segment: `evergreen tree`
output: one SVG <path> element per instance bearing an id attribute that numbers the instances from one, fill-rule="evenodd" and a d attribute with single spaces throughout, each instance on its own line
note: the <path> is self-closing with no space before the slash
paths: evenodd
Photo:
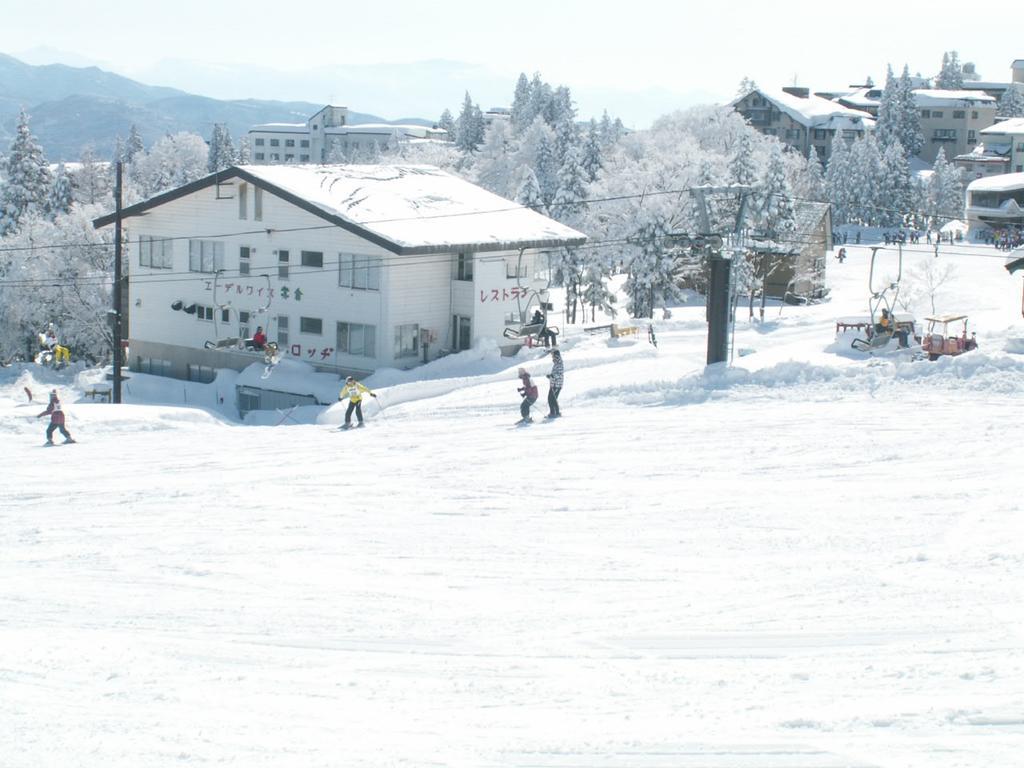
<path id="1" fill-rule="evenodd" d="M 237 152 L 236 162 L 240 165 L 247 165 L 251 163 L 252 157 L 251 145 L 248 136 L 242 136 L 239 140 L 239 144 Z"/>
<path id="2" fill-rule="evenodd" d="M 3 164 L 2 172 L 5 182 L 0 193 L 0 238 L 16 230 L 23 217 L 33 211 L 40 211 L 44 209 L 51 185 L 51 176 L 48 165 L 42 150 L 29 128 L 29 117 L 23 108 L 19 115 L 15 136 Z"/>
<path id="3" fill-rule="evenodd" d="M 616 299 L 615 293 L 609 289 L 608 281 L 611 275 L 610 266 L 595 249 L 585 253 L 580 295 L 582 302 L 591 308 L 591 323 L 596 319 L 596 312 L 600 311 L 609 316 L 614 317 L 616 313 L 615 305 Z"/>
<path id="4" fill-rule="evenodd" d="M 453 143 L 456 140 L 457 130 L 455 121 L 451 112 L 446 108 L 443 112 L 438 123 L 438 127 L 446 131 L 447 135 L 446 140 Z"/>
<path id="5" fill-rule="evenodd" d="M 876 135 L 879 142 L 886 146 L 898 139 L 897 82 L 891 64 L 887 66 L 886 79 L 878 109 L 876 127 Z"/>
<path id="6" fill-rule="evenodd" d="M 784 238 L 795 229 L 794 211 L 791 187 L 786 175 L 781 146 L 776 142 L 772 147 L 761 188 L 761 198 L 757 210 L 757 221 L 770 239 Z"/>
<path id="7" fill-rule="evenodd" d="M 729 165 L 731 182 L 740 185 L 754 185 L 756 178 L 756 161 L 754 157 L 754 139 L 751 131 L 745 131 L 739 135 L 735 153 Z"/>
<path id="8" fill-rule="evenodd" d="M 456 137 L 456 146 L 465 152 L 474 152 L 484 139 L 484 123 L 482 113 L 479 106 L 475 104 L 467 90 L 465 96 L 464 103 L 457 122 Z"/>
<path id="9" fill-rule="evenodd" d="M 530 82 L 525 73 L 521 73 L 516 83 L 511 110 L 510 120 L 513 134 L 518 136 L 529 127 L 535 115 L 531 114 L 529 108 L 531 92 Z"/>
<path id="10" fill-rule="evenodd" d="M 228 168 L 236 162 L 236 157 L 230 134 L 226 125 L 218 122 L 214 127 L 213 134 L 209 145 L 207 169 L 212 173 Z"/>
<path id="11" fill-rule="evenodd" d="M 602 152 L 598 124 L 592 118 L 582 144 L 582 164 L 586 173 L 587 180 L 590 184 L 595 181 L 603 168 Z"/>
<path id="12" fill-rule="evenodd" d="M 898 79 L 893 76 L 891 66 L 888 70 L 886 83 L 879 109 L 876 136 L 883 148 L 894 142 L 899 142 L 905 154 L 911 156 L 919 154 L 923 146 L 923 137 L 920 126 L 919 112 L 913 93 L 913 87 L 908 68 L 905 64 L 902 74 Z"/>
<path id="13" fill-rule="evenodd" d="M 546 118 L 548 111 L 548 103 L 552 97 L 552 91 L 549 85 L 542 80 L 539 73 L 535 73 L 530 84 L 530 97 L 524 119 L 528 116 L 530 119 L 530 125 L 539 116 Z"/>
<path id="14" fill-rule="evenodd" d="M 880 208 L 878 197 L 879 181 L 881 166 L 878 144 L 872 134 L 867 134 L 851 144 L 848 168 L 848 209 L 853 220 L 863 225 L 872 225 L 876 223 Z"/>
<path id="15" fill-rule="evenodd" d="M 804 168 L 798 179 L 797 185 L 794 189 L 795 194 L 801 198 L 813 201 L 824 202 L 828 199 L 826 185 L 824 169 L 819 156 L 816 151 L 812 151 L 806 160 Z"/>
<path id="16" fill-rule="evenodd" d="M 521 165 L 518 172 L 519 182 L 515 198 L 518 203 L 542 214 L 547 214 L 547 210 L 538 180 L 533 170 L 529 166 Z"/>
<path id="17" fill-rule="evenodd" d="M 850 214 L 849 209 L 850 198 L 849 189 L 849 176 L 850 154 L 849 145 L 837 134 L 832 140 L 832 150 L 828 163 L 826 173 L 826 188 L 829 200 L 833 206 L 833 218 L 837 224 L 848 222 Z"/>
<path id="18" fill-rule="evenodd" d="M 580 143 L 578 131 L 571 113 L 563 113 L 557 122 L 553 124 L 555 132 L 555 159 L 559 166 L 563 164 L 570 149 L 578 148 Z"/>
<path id="19" fill-rule="evenodd" d="M 878 219 L 882 226 L 901 226 L 907 222 L 913 207 L 913 181 L 909 162 L 900 145 L 895 142 L 884 149 L 882 157 L 878 199 L 881 209 Z"/>
<path id="20" fill-rule="evenodd" d="M 1001 118 L 1011 118 L 1024 117 L 1024 92 L 1019 85 L 1015 83 L 1011 83 L 1001 97 L 998 106 L 998 113 Z"/>
<path id="21" fill-rule="evenodd" d="M 73 194 L 71 182 L 65 165 L 62 161 L 58 166 L 45 206 L 46 215 L 52 222 L 60 215 L 69 213 L 73 203 Z"/>
<path id="22" fill-rule="evenodd" d="M 959 58 L 956 50 L 943 54 L 942 65 L 940 72 L 935 81 L 935 86 L 938 89 L 951 90 L 958 90 L 963 89 L 964 85 L 963 73 Z"/>
<path id="23" fill-rule="evenodd" d="M 929 182 L 929 212 L 933 219 L 933 224 L 936 228 L 940 228 L 950 221 L 959 219 L 963 216 L 964 196 L 961 170 L 950 163 L 946 161 L 944 148 L 940 148 L 933 167 L 933 172 Z"/>
<path id="24" fill-rule="evenodd" d="M 72 177 L 72 187 L 75 201 L 84 204 L 95 204 L 100 202 L 104 199 L 111 189 L 108 179 L 108 175 L 102 166 L 97 162 L 92 148 L 87 146 L 82 151 L 80 155 L 80 166 L 74 173 Z"/>
<path id="25" fill-rule="evenodd" d="M 675 279 L 675 260 L 667 245 L 669 229 L 665 218 L 660 214 L 652 214 L 637 230 L 634 236 L 637 250 L 629 264 L 629 273 L 623 285 L 623 289 L 629 298 L 627 310 L 633 317 L 653 318 L 654 308 L 677 301 L 681 295 Z"/>
<path id="26" fill-rule="evenodd" d="M 504 197 L 509 197 L 513 191 L 514 177 L 517 166 L 514 153 L 510 151 L 512 140 L 510 123 L 504 120 L 494 120 L 486 131 L 483 143 L 480 147 L 474 166 L 476 182 L 486 189 Z"/>
<path id="27" fill-rule="evenodd" d="M 144 151 L 144 146 L 143 141 L 136 125 L 133 123 L 130 128 L 129 136 L 124 148 L 123 158 L 125 163 L 132 163 L 137 155 Z"/>
<path id="28" fill-rule="evenodd" d="M 573 224 L 577 223 L 585 207 L 583 202 L 586 198 L 586 172 L 583 168 L 579 150 L 575 147 L 570 147 L 558 175 L 557 187 L 551 203 L 551 214 L 558 220 L 564 223 Z"/>

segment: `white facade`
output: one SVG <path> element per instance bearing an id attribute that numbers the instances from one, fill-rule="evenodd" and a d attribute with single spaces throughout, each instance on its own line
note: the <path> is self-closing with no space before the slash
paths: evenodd
<path id="1" fill-rule="evenodd" d="M 981 140 L 981 131 L 991 126 L 995 121 L 997 106 L 996 100 L 982 91 L 964 90 L 914 90 L 913 94 L 919 113 L 924 144 L 919 157 L 930 163 L 934 162 L 941 147 L 947 160 L 951 161 L 958 156 L 971 152 Z"/>
<path id="2" fill-rule="evenodd" d="M 371 150 L 371 144 L 381 148 L 392 141 L 445 141 L 448 133 L 442 129 L 416 125 L 376 123 L 349 125 L 348 120 L 348 108 L 328 105 L 302 123 L 270 123 L 253 126 L 248 132 L 253 164 L 301 164 L 330 162 L 334 153 L 350 158 Z"/>
<path id="3" fill-rule="evenodd" d="M 231 337 L 250 337 L 259 324 L 280 347 L 284 358 L 305 361 L 326 372 L 366 374 L 380 367 L 407 368 L 488 339 L 508 345 L 503 333 L 507 325 L 519 325 L 529 299 L 546 283 L 546 261 L 541 249 L 583 243 L 584 235 L 459 179 L 427 166 L 244 167 L 231 169 L 124 210 L 125 261 L 130 279 L 129 345 L 132 369 L 192 379 L 210 379 L 216 367 L 241 369 L 262 357 L 261 353 L 205 348 L 206 343 Z M 97 227 L 111 224 L 112 215 L 97 220 Z"/>

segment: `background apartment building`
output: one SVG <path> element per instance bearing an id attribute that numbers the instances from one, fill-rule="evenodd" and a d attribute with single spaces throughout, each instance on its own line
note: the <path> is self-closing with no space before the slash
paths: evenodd
<path id="1" fill-rule="evenodd" d="M 757 89 L 734 101 L 732 105 L 758 132 L 773 136 L 809 157 L 813 150 L 823 162 L 830 158 L 833 142 L 837 137 L 849 142 L 874 129 L 875 120 L 866 112 L 849 108 L 835 102 L 810 93 L 808 88 L 787 87 L 780 90 L 770 89 Z"/>
<path id="2" fill-rule="evenodd" d="M 957 90 L 938 90 L 920 89 L 913 92 L 920 119 L 920 125 L 924 142 L 919 157 L 929 163 L 934 163 L 940 148 L 944 149 L 946 159 L 951 161 L 959 155 L 971 152 L 979 144 L 981 131 L 993 125 L 996 117 L 997 99 L 981 91 Z"/>

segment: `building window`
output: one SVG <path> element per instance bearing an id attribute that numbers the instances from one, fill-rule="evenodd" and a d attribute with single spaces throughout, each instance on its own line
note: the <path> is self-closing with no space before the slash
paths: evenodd
<path id="1" fill-rule="evenodd" d="M 255 159 L 261 161 L 265 159 L 265 154 L 262 152 L 258 152 L 256 153 L 255 154 Z"/>
<path id="2" fill-rule="evenodd" d="M 250 274 L 250 266 L 251 248 L 246 246 L 241 246 L 239 250 L 239 275 L 246 275 Z"/>
<path id="3" fill-rule="evenodd" d="M 307 139 L 302 139 L 304 140 L 300 140 L 300 147 L 303 148 L 309 148 L 310 144 L 309 140 Z"/>
<path id="4" fill-rule="evenodd" d="M 528 264 L 517 259 L 515 260 L 506 260 L 506 278 L 510 279 L 527 277 L 528 273 Z"/>
<path id="5" fill-rule="evenodd" d="M 925 110 L 921 110 L 921 118 L 930 118 L 931 116 L 931 111 L 926 109 Z"/>
<path id="6" fill-rule="evenodd" d="M 270 146 L 275 147 L 276 147 L 280 146 L 280 141 L 277 139 L 271 139 L 270 142 Z"/>
<path id="7" fill-rule="evenodd" d="M 248 213 L 247 209 L 248 207 L 248 185 L 243 182 L 239 184 L 238 197 L 238 206 L 239 204 L 238 215 L 239 219 L 243 220 L 247 219 Z"/>
<path id="8" fill-rule="evenodd" d="M 139 238 L 139 265 L 152 268 L 169 269 L 173 267 L 172 240 L 167 238 L 160 238 L 141 234 Z"/>
<path id="9" fill-rule="evenodd" d="M 259 187 L 254 187 L 254 220 L 261 221 L 263 214 L 263 190 Z"/>
<path id="10" fill-rule="evenodd" d="M 305 267 L 323 268 L 323 252 L 301 251 L 301 265 Z"/>
<path id="11" fill-rule="evenodd" d="M 294 147 L 296 142 L 292 139 L 288 139 L 286 140 L 285 141 L 285 147 Z"/>
<path id="12" fill-rule="evenodd" d="M 380 279 L 381 263 L 379 259 L 351 254 L 339 254 L 339 286 L 363 290 L 380 290 Z"/>
<path id="13" fill-rule="evenodd" d="M 261 146 L 261 147 L 265 145 L 265 142 L 264 138 L 256 138 L 254 142 L 255 146 Z"/>
<path id="14" fill-rule="evenodd" d="M 250 326 L 251 314 L 249 311 L 239 310 L 238 314 L 239 316 L 239 337 L 245 339 L 250 337 Z"/>
<path id="15" fill-rule="evenodd" d="M 216 377 L 216 369 L 212 367 L 195 364 L 188 364 L 187 369 L 188 380 L 193 382 L 206 383 L 213 382 Z"/>
<path id="16" fill-rule="evenodd" d="M 145 373 L 169 377 L 171 374 L 171 361 L 167 360 L 145 357 L 137 357 L 137 370 L 141 373 Z"/>
<path id="17" fill-rule="evenodd" d="M 407 324 L 395 327 L 394 344 L 394 356 L 396 359 L 400 358 L 417 357 L 419 353 L 419 328 L 418 324 Z"/>
<path id="18" fill-rule="evenodd" d="M 471 253 L 460 253 L 457 254 L 454 266 L 455 270 L 454 279 L 461 281 L 473 281 L 473 259 Z"/>
<path id="19" fill-rule="evenodd" d="M 978 111 L 972 111 L 972 119 L 975 120 L 979 119 L 979 115 Z"/>
<path id="20" fill-rule="evenodd" d="M 828 133 L 829 133 L 827 129 L 813 129 L 813 138 L 816 140 L 826 140 L 828 137 Z"/>
<path id="21" fill-rule="evenodd" d="M 934 129 L 933 134 L 933 140 L 941 141 L 952 140 L 956 140 L 956 129 Z"/>
<path id="22" fill-rule="evenodd" d="M 337 322 L 337 334 L 336 347 L 339 353 L 372 358 L 376 357 L 376 326 L 354 323 Z"/>
<path id="23" fill-rule="evenodd" d="M 300 162 L 309 162 L 310 158 L 310 155 L 306 154 L 301 154 L 300 157 Z"/>
<path id="24" fill-rule="evenodd" d="M 278 278 L 284 280 L 289 279 L 289 260 L 290 258 L 289 251 L 285 250 L 277 250 L 278 258 Z"/>
<path id="25" fill-rule="evenodd" d="M 270 159 L 273 163 L 280 160 L 280 154 L 278 153 L 271 153 L 270 155 Z"/>
<path id="26" fill-rule="evenodd" d="M 285 162 L 293 162 L 295 157 L 294 154 L 285 154 Z"/>
<path id="27" fill-rule="evenodd" d="M 189 240 L 189 271 L 212 273 L 223 269 L 224 242 L 220 241 L 198 240 Z"/>
<path id="28" fill-rule="evenodd" d="M 962 110 L 953 110 L 953 119 L 966 119 L 966 111 Z"/>
<path id="29" fill-rule="evenodd" d="M 196 320 L 212 322 L 214 312 L 213 307 L 204 305 L 196 304 Z"/>
<path id="30" fill-rule="evenodd" d="M 932 111 L 932 118 L 942 118 L 945 116 L 944 115 L 943 111 Z"/>
<path id="31" fill-rule="evenodd" d="M 277 344 L 282 350 L 288 346 L 289 338 L 289 320 L 288 316 L 283 316 L 279 315 L 277 318 L 277 326 L 278 330 L 277 337 Z"/>
<path id="32" fill-rule="evenodd" d="M 231 319 L 230 314 L 230 308 L 224 308 L 220 310 L 220 321 L 223 323 L 229 323 Z"/>
<path id="33" fill-rule="evenodd" d="M 322 319 L 318 318 L 300 317 L 300 333 L 315 335 L 322 335 Z"/>

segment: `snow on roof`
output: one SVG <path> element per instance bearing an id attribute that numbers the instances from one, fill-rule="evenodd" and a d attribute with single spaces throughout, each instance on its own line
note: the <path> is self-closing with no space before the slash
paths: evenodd
<path id="1" fill-rule="evenodd" d="M 996 102 L 995 98 L 979 90 L 953 90 L 931 89 L 918 89 L 913 91 L 917 107 L 937 107 L 944 106 L 951 107 L 969 105 L 976 102 L 983 102 L 990 103 L 994 106 Z"/>
<path id="2" fill-rule="evenodd" d="M 237 386 L 246 386 L 260 389 L 315 397 L 319 403 L 330 404 L 336 401 L 341 382 L 338 375 L 316 371 L 314 367 L 304 362 L 282 358 L 268 373 L 266 364 L 254 363 L 242 371 L 235 382 Z"/>
<path id="3" fill-rule="evenodd" d="M 869 128 L 874 126 L 874 118 L 868 113 L 843 106 L 835 102 L 812 94 L 804 98 L 792 95 L 780 89 L 766 89 L 762 88 L 757 91 L 794 120 L 810 128 L 815 127 L 842 128 L 861 125 Z"/>
<path id="4" fill-rule="evenodd" d="M 1012 173 L 1010 174 L 1003 174 L 981 178 L 970 183 L 967 188 L 968 191 L 1008 192 L 1024 188 L 1024 173 Z"/>
<path id="5" fill-rule="evenodd" d="M 250 133 L 259 131 L 272 132 L 299 132 L 304 133 L 309 132 L 308 124 L 303 123 L 266 123 L 252 126 L 249 130 Z"/>
<path id="6" fill-rule="evenodd" d="M 1001 121 L 980 131 L 981 134 L 1013 134 L 1024 133 L 1024 118 L 1014 118 Z"/>
<path id="7" fill-rule="evenodd" d="M 431 249 L 440 251 L 461 246 L 471 246 L 474 250 L 578 244 L 587 240 L 585 235 L 543 215 L 508 200 L 435 167 L 426 165 L 255 165 L 238 167 L 245 173 L 306 201 L 330 215 L 344 219 L 404 249 Z"/>

